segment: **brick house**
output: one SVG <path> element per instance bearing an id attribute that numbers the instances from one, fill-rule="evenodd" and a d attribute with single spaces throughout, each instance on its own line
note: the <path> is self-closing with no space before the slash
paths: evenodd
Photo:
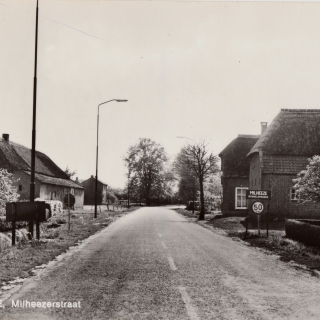
<path id="1" fill-rule="evenodd" d="M 84 189 L 80 184 L 70 179 L 68 175 L 62 170 L 47 156 L 40 152 L 36 151 L 35 170 L 35 197 L 44 199 L 45 200 L 58 200 L 63 202 L 64 195 L 70 192 L 75 196 L 75 208 L 83 208 Z M 13 180 L 20 196 L 19 200 L 30 200 L 31 159 L 31 150 L 28 148 L 19 144 L 9 141 L 9 134 L 3 134 L 0 140 L 0 169 L 6 169 L 13 174 Z"/>
<path id="2" fill-rule="evenodd" d="M 221 212 L 226 215 L 242 215 L 247 213 L 247 203 L 245 195 L 246 189 L 249 189 L 249 175 L 250 167 L 248 159 L 246 157 L 248 153 L 261 136 L 257 135 L 237 135 L 239 136 L 232 141 L 220 152 L 222 176 L 221 175 L 222 193 L 222 197 Z"/>
<path id="3" fill-rule="evenodd" d="M 81 184 L 84 188 L 85 192 L 84 199 L 84 205 L 94 205 L 95 203 L 95 184 L 96 180 L 94 176 L 92 175 L 89 179 L 82 181 Z M 97 199 L 97 203 L 99 204 L 108 202 L 107 201 L 107 191 L 108 185 L 102 181 L 98 180 L 97 189 L 98 196 Z"/>
<path id="4" fill-rule="evenodd" d="M 269 202 L 269 212 L 271 216 L 284 218 L 295 217 L 310 217 L 319 216 L 320 212 L 320 204 L 314 203 L 308 203 L 300 204 L 295 195 L 294 184 L 292 180 L 295 179 L 300 171 L 305 169 L 308 163 L 307 159 L 320 154 L 320 109 L 281 109 L 280 113 L 275 118 L 249 152 L 247 157 L 250 162 L 249 187 L 252 190 L 271 190 L 271 199 Z M 249 207 L 252 200 L 250 200 Z"/>

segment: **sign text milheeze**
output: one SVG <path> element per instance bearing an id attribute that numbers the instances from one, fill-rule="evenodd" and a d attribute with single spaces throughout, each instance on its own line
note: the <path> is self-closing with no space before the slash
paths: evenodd
<path id="1" fill-rule="evenodd" d="M 263 199 L 270 200 L 271 198 L 271 191 L 269 190 L 246 190 L 246 198 L 249 199 Z"/>

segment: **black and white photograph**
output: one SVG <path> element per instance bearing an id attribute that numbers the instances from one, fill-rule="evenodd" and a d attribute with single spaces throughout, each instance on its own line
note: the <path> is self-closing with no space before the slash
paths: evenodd
<path id="1" fill-rule="evenodd" d="M 291 1 L 121 0 L 0 0 L 0 318 L 6 320 L 209 320 L 320 319 L 320 3 Z"/>

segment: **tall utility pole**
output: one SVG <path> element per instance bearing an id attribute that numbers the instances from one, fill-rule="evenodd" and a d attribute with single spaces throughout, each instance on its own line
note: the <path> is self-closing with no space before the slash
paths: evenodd
<path id="1" fill-rule="evenodd" d="M 36 137 L 36 109 L 37 87 L 37 55 L 38 33 L 38 0 L 37 1 L 36 14 L 36 18 L 35 41 L 35 54 L 34 73 L 33 96 L 33 118 L 32 137 L 32 141 L 31 164 L 31 171 L 30 192 L 30 202 L 34 202 L 35 194 L 35 159 Z M 38 218 L 36 222 L 36 227 L 37 239 L 39 239 L 40 234 L 39 223 Z M 33 221 L 29 221 L 29 231 L 33 237 Z"/>

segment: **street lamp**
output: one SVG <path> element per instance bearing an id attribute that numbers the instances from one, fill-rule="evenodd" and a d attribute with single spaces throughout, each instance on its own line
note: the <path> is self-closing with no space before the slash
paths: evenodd
<path id="1" fill-rule="evenodd" d="M 126 102 L 129 100 L 119 99 L 113 99 L 99 104 L 98 106 L 97 123 L 97 137 L 96 156 L 96 170 L 95 193 L 95 207 L 94 218 L 97 218 L 97 210 L 98 192 L 98 153 L 98 145 L 99 127 L 99 109 L 101 105 L 108 103 L 112 101 L 121 102 Z"/>

